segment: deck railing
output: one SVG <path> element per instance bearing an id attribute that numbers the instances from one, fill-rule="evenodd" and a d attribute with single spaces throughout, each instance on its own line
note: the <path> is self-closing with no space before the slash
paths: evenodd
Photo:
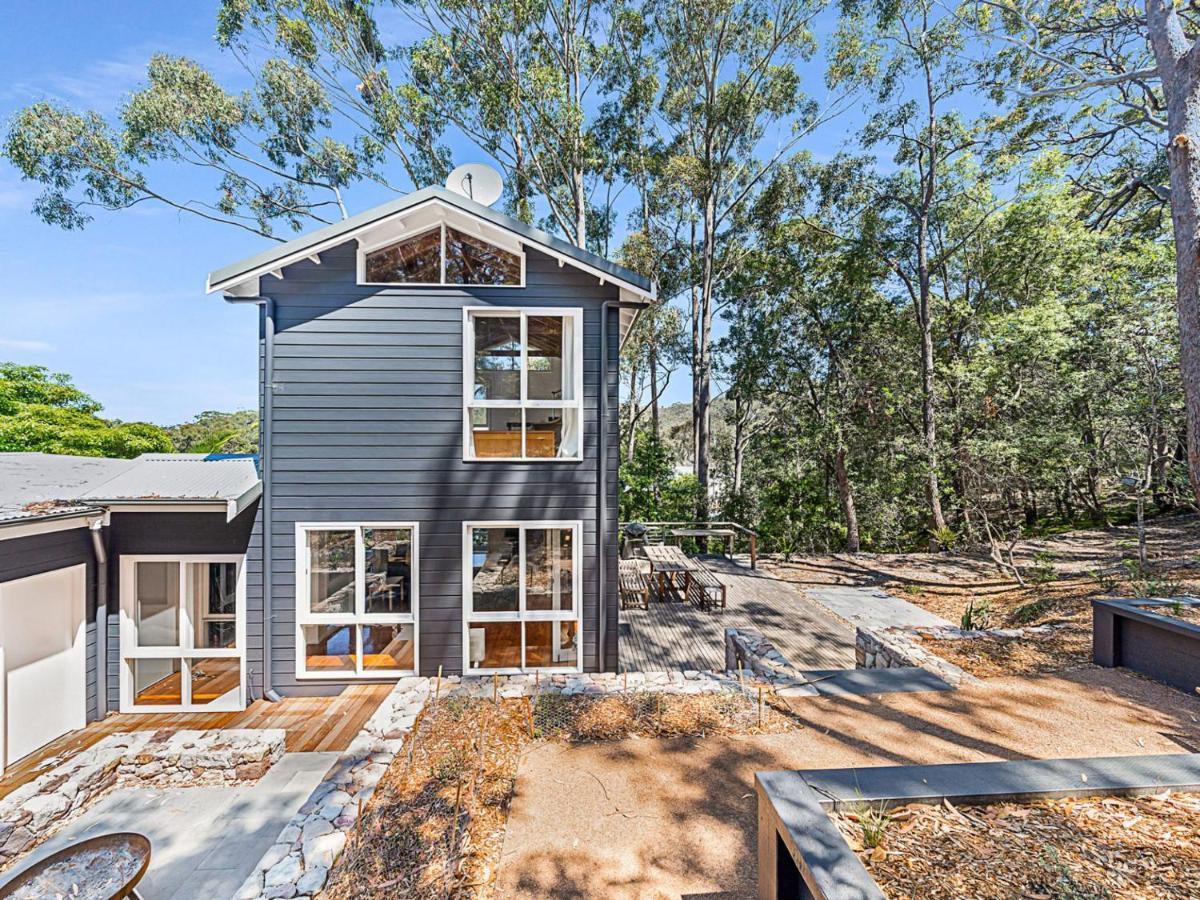
<path id="1" fill-rule="evenodd" d="M 744 539 L 748 545 L 751 568 L 757 568 L 757 532 L 739 523 L 727 521 L 640 521 L 635 523 L 629 522 L 619 523 L 619 531 L 623 539 L 625 527 L 630 524 L 637 524 L 646 527 L 644 539 L 647 543 L 659 544 L 674 540 L 671 531 L 675 529 L 695 529 L 724 530 L 733 532 L 733 538 L 730 543 L 734 549 L 739 539 Z M 709 538 L 694 538 L 699 542 L 707 543 L 710 539 L 721 539 L 717 534 Z"/>

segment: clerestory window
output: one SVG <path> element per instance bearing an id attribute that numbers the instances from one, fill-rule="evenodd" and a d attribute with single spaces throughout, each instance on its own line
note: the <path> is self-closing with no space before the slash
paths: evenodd
<path id="1" fill-rule="evenodd" d="M 520 286 L 523 281 L 523 257 L 480 238 L 443 224 L 406 238 L 362 253 L 360 281 L 369 284 Z"/>

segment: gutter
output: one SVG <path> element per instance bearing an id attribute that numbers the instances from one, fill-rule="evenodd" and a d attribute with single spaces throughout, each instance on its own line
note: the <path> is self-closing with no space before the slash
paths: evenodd
<path id="1" fill-rule="evenodd" d="M 599 622 L 597 632 L 597 656 L 599 671 L 605 671 L 605 639 L 607 612 L 606 598 L 607 540 L 608 449 L 607 426 L 608 377 L 610 370 L 608 351 L 608 330 L 609 312 L 613 309 L 644 309 L 645 303 L 615 300 L 608 300 L 602 303 L 600 341 L 601 375 L 598 400 L 597 429 L 598 440 L 597 451 L 599 469 L 597 483 L 597 594 Z"/>
<path id="2" fill-rule="evenodd" d="M 50 521 L 54 521 L 73 518 L 87 518 L 106 514 L 106 509 L 99 507 L 90 507 L 81 509 L 77 508 L 69 511 L 25 516 L 11 519 L 0 520 L 0 528 L 16 527 L 32 525 Z"/>
<path id="3" fill-rule="evenodd" d="M 96 720 L 103 720 L 107 714 L 107 638 L 108 616 L 108 586 L 109 576 L 107 548 L 102 528 L 107 524 L 106 517 L 88 523 L 96 565 L 95 570 L 95 586 L 96 608 L 95 617 L 96 639 Z"/>

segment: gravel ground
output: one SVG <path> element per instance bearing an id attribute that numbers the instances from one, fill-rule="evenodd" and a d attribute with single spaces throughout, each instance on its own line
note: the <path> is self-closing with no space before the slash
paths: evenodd
<path id="1" fill-rule="evenodd" d="M 521 761 L 497 882 L 497 897 L 716 898 L 754 898 L 756 880 L 754 772 L 763 770 L 1008 759 L 1142 754 L 1200 751 L 1200 701 L 1121 671 L 1091 669 L 1052 675 L 991 679 L 985 685 L 950 692 L 794 700 L 789 703 L 801 731 L 784 734 L 636 740 L 568 745 L 553 743 L 532 745 Z"/>

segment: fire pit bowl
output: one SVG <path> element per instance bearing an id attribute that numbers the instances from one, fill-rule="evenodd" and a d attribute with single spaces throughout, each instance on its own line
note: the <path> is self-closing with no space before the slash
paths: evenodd
<path id="1" fill-rule="evenodd" d="M 0 900 L 42 900 L 46 898 L 63 898 L 67 900 L 119 900 L 138 897 L 135 887 L 147 870 L 151 854 L 151 842 L 143 835 L 131 832 L 121 832 L 94 837 L 64 848 L 29 867 L 0 888 Z"/>

